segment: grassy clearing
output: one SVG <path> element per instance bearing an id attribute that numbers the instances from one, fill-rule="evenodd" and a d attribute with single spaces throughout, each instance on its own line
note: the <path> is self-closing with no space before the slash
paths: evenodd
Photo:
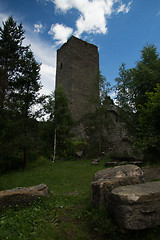
<path id="1" fill-rule="evenodd" d="M 89 204 L 90 198 L 90 183 L 95 172 L 103 167 L 103 163 L 98 166 L 91 166 L 91 162 L 86 160 L 80 161 L 75 161 L 57 162 L 53 164 L 42 159 L 38 164 L 30 166 L 24 171 L 22 170 L 6 174 L 0 177 L 0 190 L 5 190 L 20 186 L 25 187 L 45 183 L 49 187 L 51 195 L 51 199 L 40 199 L 28 207 L 17 207 L 2 211 L 1 216 L 0 225 L 1 229 L 0 234 L 0 239 L 75 239 L 89 239 L 85 224 L 79 224 L 83 209 Z"/>
<path id="2" fill-rule="evenodd" d="M 135 239 L 155 240 L 160 239 L 159 228 L 146 231 L 123 235 L 119 233 L 117 229 L 109 219 L 104 209 L 94 209 L 90 202 L 90 186 L 94 173 L 99 170 L 104 168 L 104 161 L 101 161 L 99 166 L 92 166 L 90 160 L 82 160 L 51 163 L 42 159 L 38 163 L 30 166 L 24 171 L 17 171 L 0 176 L 0 190 L 8 189 L 19 186 L 25 187 L 44 183 L 48 185 L 51 195 L 50 199 L 39 199 L 28 207 L 16 207 L 8 209 L 3 209 L 0 215 L 0 239 L 3 240 L 7 239 L 16 240 L 20 239 L 27 240 L 96 240 L 102 240 L 106 239 L 111 240 L 120 240 Z"/>

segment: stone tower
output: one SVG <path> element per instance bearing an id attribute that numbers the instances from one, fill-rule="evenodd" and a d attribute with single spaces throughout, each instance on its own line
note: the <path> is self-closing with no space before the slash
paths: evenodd
<path id="1" fill-rule="evenodd" d="M 98 48 L 94 45 L 72 36 L 66 43 L 62 45 L 60 49 L 57 50 L 57 58 L 56 81 L 56 87 L 62 85 L 65 92 L 69 100 L 69 105 L 73 118 L 77 122 L 76 126 L 73 130 L 76 138 L 87 138 L 83 123 L 83 118 L 87 112 L 94 111 L 96 106 L 94 100 L 99 98 L 99 80 L 98 76 L 99 70 L 99 59 Z M 130 154 L 131 149 L 124 133 L 125 133 L 124 128 L 118 120 L 118 115 L 117 108 L 113 103 L 106 106 L 106 110 L 104 116 L 111 119 L 112 124 L 104 129 L 103 137 L 107 137 L 107 143 L 106 141 L 105 146 L 107 152 L 112 151 L 118 152 L 122 154 L 126 151 Z"/>
<path id="2" fill-rule="evenodd" d="M 58 49 L 57 54 L 57 59 L 56 82 L 56 87 L 62 85 L 67 96 L 69 100 L 69 105 L 73 118 L 79 123 L 83 117 L 87 112 L 91 111 L 94 107 L 93 103 L 91 103 L 91 96 L 98 97 L 99 95 L 98 79 L 99 65 L 99 57 L 98 50 L 97 46 L 88 43 L 73 36 L 66 43 L 62 45 L 60 49 Z"/>

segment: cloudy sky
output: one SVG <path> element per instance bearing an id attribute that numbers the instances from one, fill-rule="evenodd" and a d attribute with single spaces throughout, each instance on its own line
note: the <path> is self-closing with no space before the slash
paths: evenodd
<path id="1" fill-rule="evenodd" d="M 42 63 L 41 70 L 41 81 L 43 85 L 42 93 L 48 94 L 55 89 L 56 58 L 56 50 L 72 35 L 97 45 L 99 49 L 100 61 L 100 69 L 102 73 L 113 86 L 115 82 L 114 79 L 118 76 L 119 68 L 122 63 L 126 63 L 127 68 L 134 67 L 136 63 L 140 58 L 140 52 L 146 43 L 155 44 L 160 53 L 160 0 L 0 0 L 0 26 L 11 14 L 18 23 L 22 22 L 25 33 L 25 45 L 31 44 L 31 48 L 38 62 Z"/>

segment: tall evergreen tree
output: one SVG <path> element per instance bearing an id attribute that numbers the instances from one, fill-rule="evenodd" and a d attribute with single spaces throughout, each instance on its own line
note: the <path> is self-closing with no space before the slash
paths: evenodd
<path id="1" fill-rule="evenodd" d="M 138 145 L 142 147 L 143 143 L 146 147 L 146 137 L 145 132 L 148 133 L 147 125 L 145 125 L 146 130 L 144 130 L 144 126 L 142 126 L 142 122 L 146 122 L 141 120 L 142 116 L 142 109 L 148 108 L 148 93 L 155 94 L 156 88 L 160 81 L 160 58 L 155 45 L 151 45 L 147 44 L 141 52 L 141 59 L 137 63 L 135 67 L 136 68 L 126 69 L 124 64 L 120 67 L 119 76 L 116 80 L 117 82 L 116 88 L 117 92 L 117 102 L 122 110 L 122 115 L 123 119 L 127 126 L 129 131 L 133 137 L 134 143 L 138 142 Z M 139 110 L 141 105 L 141 112 Z M 139 144 L 140 140 L 142 144 Z M 143 118 L 147 119 L 146 116 Z"/>
<path id="2" fill-rule="evenodd" d="M 118 104 L 126 110 L 132 112 L 137 112 L 137 110 L 139 106 L 139 104 L 143 105 L 147 102 L 147 97 L 145 93 L 148 92 L 154 91 L 154 89 L 159 82 L 160 76 L 160 60 L 159 55 L 157 52 L 157 48 L 153 45 L 151 45 L 147 44 L 143 49 L 141 52 L 141 57 L 140 61 L 138 61 L 135 68 L 126 69 L 124 62 L 120 68 L 119 75 L 119 76 L 120 77 L 116 78 L 117 85 L 116 83 L 117 97 Z"/>
<path id="3" fill-rule="evenodd" d="M 1 78 L 1 88 L 3 89 L 4 95 L 5 96 L 6 91 L 8 95 L 11 90 L 12 92 L 13 84 L 13 83 L 17 76 L 17 72 L 19 68 L 19 59 L 21 55 L 23 52 L 24 48 L 22 45 L 22 43 L 24 39 L 24 31 L 22 25 L 22 24 L 17 25 L 17 24 L 13 19 L 12 17 L 9 17 L 7 21 L 3 23 L 3 27 L 0 27 L 0 68 L 3 73 L 6 77 L 5 78 Z"/>
<path id="4" fill-rule="evenodd" d="M 7 87 L 7 76 L 6 72 L 4 68 L 0 67 L 0 109 L 3 109 L 4 105 L 5 98 L 5 94 Z"/>
<path id="5" fill-rule="evenodd" d="M 29 46 L 23 46 L 24 32 L 22 24 L 17 25 L 11 16 L 4 24 L 3 22 L 3 28 L 0 28 L 0 69 L 3 74 L 1 77 L 1 87 L 2 91 L 1 98 L 1 118 L 2 132 L 0 141 L 1 147 L 0 145 L 1 156 L 4 156 L 6 168 L 7 168 L 7 158 L 11 165 L 8 167 L 13 167 L 18 165 L 16 162 L 19 160 L 24 167 L 25 167 L 27 159 L 27 154 L 30 146 L 33 145 L 33 128 L 35 125 L 36 119 L 36 114 L 33 107 L 42 100 L 39 97 L 39 90 L 41 89 L 40 76 L 39 72 L 40 70 L 40 64 L 37 63 Z"/>

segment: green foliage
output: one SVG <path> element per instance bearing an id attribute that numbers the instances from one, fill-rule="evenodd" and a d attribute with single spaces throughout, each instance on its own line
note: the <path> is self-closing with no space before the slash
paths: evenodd
<path id="1" fill-rule="evenodd" d="M 48 118 L 39 124 L 40 128 L 39 127 L 39 132 L 41 141 L 41 145 L 42 149 L 40 152 L 45 156 L 49 157 L 53 159 L 55 154 L 57 159 L 67 159 L 72 158 L 73 155 L 75 151 L 74 141 L 72 139 L 73 135 L 71 132 L 72 128 L 74 125 L 74 121 L 72 117 L 71 113 L 69 109 L 68 99 L 64 91 L 62 86 L 58 86 L 55 91 L 55 92 L 46 97 L 44 106 L 44 110 L 47 115 Z"/>
<path id="2" fill-rule="evenodd" d="M 90 113 L 88 113 L 85 117 L 85 129 L 88 137 L 88 141 L 87 139 L 89 145 L 88 154 L 92 156 L 97 156 L 101 155 L 102 151 L 104 151 L 104 130 L 107 126 L 107 122 L 104 116 L 105 116 L 105 114 L 104 107 L 100 105 L 94 112 Z"/>
<path id="3" fill-rule="evenodd" d="M 148 45 L 148 44 L 142 49 L 141 59 L 142 60 L 138 61 L 135 68 L 127 69 L 126 70 L 124 62 L 120 68 L 119 75 L 118 79 L 117 77 L 116 79 L 117 83 L 116 87 L 117 93 L 117 99 L 120 106 L 125 110 L 132 112 L 137 112 L 137 111 L 139 104 L 143 105 L 146 103 L 147 99 L 146 94 L 144 93 L 154 91 L 154 89 L 159 82 L 160 76 L 160 62 L 159 55 L 158 55 L 156 47 L 153 45 Z"/>
<path id="4" fill-rule="evenodd" d="M 1 129 L 0 142 L 0 153 L 1 157 L 0 161 L 1 171 L 7 170 L 7 169 L 25 166 L 30 154 L 30 150 L 36 147 L 36 118 L 38 115 L 38 111 L 33 111 L 33 107 L 43 101 L 44 97 L 39 97 L 39 90 L 41 89 L 40 76 L 39 72 L 40 70 L 40 64 L 37 63 L 29 46 L 23 46 L 24 32 L 22 25 L 15 22 L 12 17 L 9 17 L 7 21 L 3 23 L 3 27 L 0 27 L 0 72 L 2 72 L 0 84 L 1 95 L 0 104 L 0 111 L 1 115 L 0 120 Z"/>
<path id="5" fill-rule="evenodd" d="M 10 79 L 12 82 L 13 77 L 16 77 L 16 71 L 18 68 L 19 57 L 21 54 L 22 51 L 23 53 L 24 47 L 22 46 L 22 42 L 24 39 L 24 31 L 22 25 L 22 24 L 17 25 L 17 23 L 13 20 L 12 16 L 11 18 L 10 16 L 6 22 L 3 22 L 3 26 L 1 27 L 0 28 L 0 47 L 1 45 L 0 52 L 0 67 L 7 72 L 8 82 L 7 86 L 10 87 Z"/>
<path id="6" fill-rule="evenodd" d="M 51 94 L 47 96 L 45 100 L 46 100 L 46 101 L 43 107 L 45 111 L 46 115 L 47 113 L 48 118 L 47 121 L 48 119 L 51 123 L 54 119 L 54 115 L 55 103 L 55 94 L 53 91 Z"/>
<path id="7" fill-rule="evenodd" d="M 157 117 L 155 113 L 147 117 L 147 112 L 145 112 L 145 109 L 152 114 L 151 105 L 155 103 L 151 102 L 151 98 L 148 103 L 148 97 L 155 94 L 157 84 L 160 82 L 160 60 L 159 55 L 155 46 L 147 44 L 141 52 L 141 60 L 137 62 L 136 67 L 130 69 L 126 69 L 124 64 L 120 67 L 119 76 L 116 80 L 117 82 L 116 88 L 117 92 L 117 101 L 120 107 L 121 111 L 121 115 L 132 137 L 133 142 L 142 150 L 144 151 L 147 145 L 148 145 L 147 149 L 152 153 L 156 150 L 157 154 L 159 154 L 155 148 L 154 141 L 158 143 L 158 131 L 153 130 L 153 126 L 151 128 L 149 124 L 153 125 L 153 120 L 155 123 Z M 139 106 L 141 106 L 141 110 L 139 110 Z M 150 118 L 152 119 L 150 122 Z"/>
<path id="8" fill-rule="evenodd" d="M 56 137 L 56 156 L 60 158 L 68 158 L 68 157 L 73 155 L 74 151 L 73 145 L 72 142 L 72 137 L 71 130 L 74 125 L 74 121 L 70 112 L 69 107 L 68 99 L 64 91 L 62 86 L 58 86 L 55 91 L 55 101 L 54 118 L 54 122 Z"/>
<path id="9" fill-rule="evenodd" d="M 86 140 L 82 139 L 77 139 L 79 140 L 73 140 L 73 141 L 75 152 L 77 152 L 81 151 L 86 152 L 88 148 L 88 144 L 87 144 Z"/>
<path id="10" fill-rule="evenodd" d="M 103 75 L 99 72 L 97 78 L 93 81 L 98 84 L 97 88 L 99 89 L 99 97 L 97 98 L 91 96 L 90 102 L 93 107 L 93 103 L 95 107 L 95 109 L 85 115 L 84 120 L 84 124 L 86 133 L 88 137 L 87 141 L 88 143 L 88 155 L 92 156 L 92 157 L 101 155 L 101 154 L 104 150 L 105 152 L 106 144 L 108 141 L 107 137 L 105 133 L 112 121 L 107 113 L 108 108 L 110 104 L 113 104 L 112 100 L 108 96 L 109 91 L 111 90 L 110 85 L 110 84 Z M 92 107 L 90 108 L 93 109 Z"/>
<path id="11" fill-rule="evenodd" d="M 39 155 L 41 155 L 47 157 L 51 159 L 53 157 L 54 135 L 55 130 L 53 121 L 47 120 L 48 121 L 43 121 L 38 123 L 38 142 L 39 140 L 38 147 L 38 151 Z"/>
<path id="12" fill-rule="evenodd" d="M 0 68 L 0 108 L 3 108 L 5 97 L 5 93 L 7 86 L 7 75 L 5 70 L 1 67 Z"/>
<path id="13" fill-rule="evenodd" d="M 132 82 L 132 77 L 134 69 L 130 69 L 126 70 L 124 62 L 119 69 L 119 77 L 115 79 L 117 83 L 116 87 L 117 95 L 116 100 L 117 98 L 118 105 L 126 111 L 128 112 L 132 112 L 135 111 L 134 96 L 134 90 L 132 87 L 133 83 Z"/>
<path id="14" fill-rule="evenodd" d="M 101 73 L 100 71 L 98 76 L 99 88 L 100 102 L 101 104 L 105 103 L 106 99 L 109 98 L 108 96 L 109 92 L 113 89 L 112 88 L 110 84 L 107 80 L 106 77 L 101 74 Z"/>
<path id="15" fill-rule="evenodd" d="M 53 158 L 54 150 L 54 145 L 55 127 L 54 119 L 55 103 L 55 97 L 53 91 L 50 95 L 46 96 L 43 106 L 44 113 L 45 117 L 46 118 L 41 121 L 39 121 L 39 128 L 38 126 L 39 131 L 39 135 L 40 145 L 39 143 L 40 148 L 39 149 L 39 153 L 44 156 L 51 158 Z"/>
<path id="16" fill-rule="evenodd" d="M 140 105 L 139 112 L 140 117 L 139 117 L 141 132 L 141 137 L 139 140 L 139 144 L 142 144 L 143 151 L 144 151 L 146 155 L 152 155 L 152 159 L 157 158 L 160 154 L 160 121 L 159 123 L 160 115 L 160 86 L 158 83 L 157 88 L 154 88 L 155 92 L 152 92 L 146 93 L 147 98 L 148 96 L 148 100 L 147 102 L 144 106 Z"/>
<path id="17" fill-rule="evenodd" d="M 107 80 L 105 76 L 102 75 L 100 71 L 93 77 L 92 82 L 92 88 L 91 95 L 89 99 L 89 101 L 91 105 L 95 104 L 96 108 L 99 104 L 103 104 L 104 100 L 105 102 L 106 97 L 108 97 L 108 93 L 112 90 L 112 88 L 110 84 Z"/>

